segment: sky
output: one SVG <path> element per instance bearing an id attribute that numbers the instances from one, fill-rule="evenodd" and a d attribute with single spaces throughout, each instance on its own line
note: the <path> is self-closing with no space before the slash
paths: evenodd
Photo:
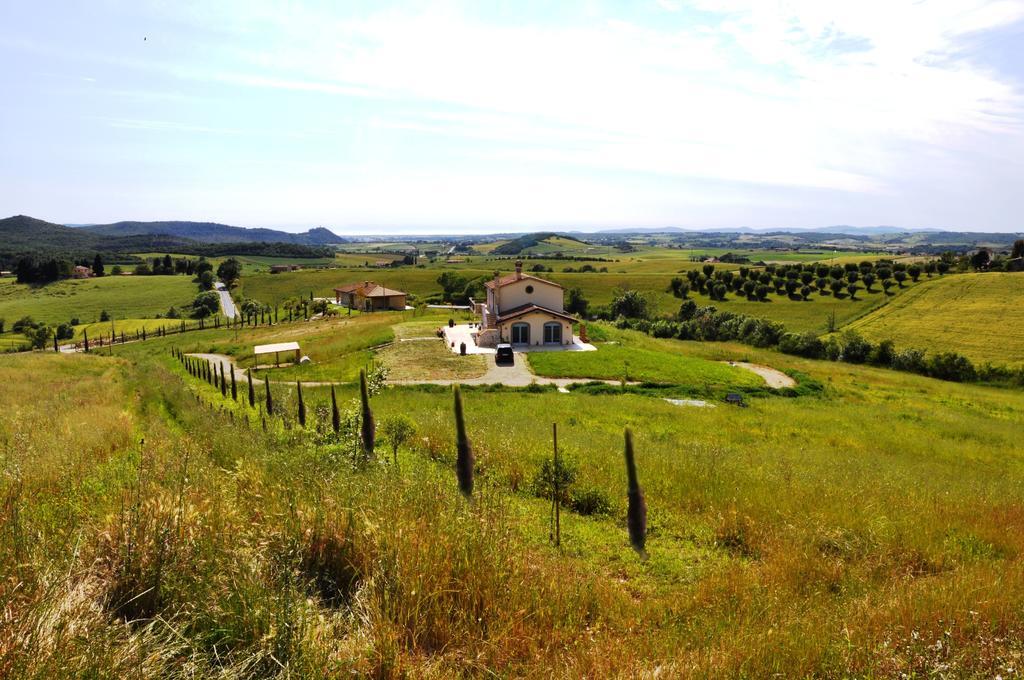
<path id="1" fill-rule="evenodd" d="M 24 214 L 59 223 L 182 219 L 296 230 L 325 225 L 340 234 L 523 231 L 546 229 L 796 227 L 892 225 L 986 231 L 1024 231 L 1024 0 L 666 0 L 519 2 L 264 2 L 259 0 L 38 2 L 0 2 L 0 216 Z"/>

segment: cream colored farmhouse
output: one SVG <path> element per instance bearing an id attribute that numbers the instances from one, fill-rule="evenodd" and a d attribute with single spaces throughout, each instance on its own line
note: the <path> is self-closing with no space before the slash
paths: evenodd
<path id="1" fill-rule="evenodd" d="M 523 346 L 558 345 L 571 345 L 573 341 L 572 329 L 575 319 L 564 311 L 562 286 L 550 281 L 522 273 L 522 262 L 517 260 L 514 273 L 503 277 L 496 277 L 486 283 L 486 302 L 475 302 L 475 310 L 480 316 L 480 328 L 476 339 L 479 346 L 492 347 L 500 343 L 508 343 Z"/>

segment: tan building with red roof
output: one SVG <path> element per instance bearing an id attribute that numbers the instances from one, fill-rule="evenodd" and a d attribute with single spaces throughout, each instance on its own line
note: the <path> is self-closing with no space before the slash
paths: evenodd
<path id="1" fill-rule="evenodd" d="M 493 346 L 500 343 L 508 343 L 519 346 L 570 345 L 573 341 L 572 329 L 575 318 L 564 311 L 564 290 L 559 284 L 527 274 L 522 274 L 522 261 L 517 261 L 514 273 L 488 281 L 485 285 L 487 297 L 485 302 L 476 303 L 476 310 L 481 319 L 476 343 L 481 346 Z"/>
<path id="2" fill-rule="evenodd" d="M 334 289 L 337 304 L 362 311 L 404 310 L 406 306 L 406 292 L 390 289 L 371 281 L 364 282 L 351 284 Z"/>

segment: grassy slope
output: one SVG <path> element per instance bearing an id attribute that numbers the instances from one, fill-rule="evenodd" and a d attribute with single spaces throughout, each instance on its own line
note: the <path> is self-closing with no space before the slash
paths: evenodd
<path id="1" fill-rule="evenodd" d="M 362 675 L 636 676 L 658 672 L 674 676 L 828 676 L 994 675 L 1021 652 L 1024 534 L 1018 423 L 1024 416 L 1024 393 L 935 381 L 879 369 L 804 360 L 727 344 L 678 343 L 684 351 L 715 359 L 743 357 L 812 375 L 831 386 L 825 398 L 754 399 L 750 408 L 685 409 L 643 396 L 466 391 L 466 411 L 483 493 L 472 507 L 460 499 L 450 470 L 452 431 L 448 393 L 394 388 L 373 399 L 376 417 L 408 414 L 420 428 L 413 447 L 401 452 L 400 472 L 376 465 L 358 473 L 274 422 L 267 436 L 198 405 L 183 384 L 219 406 L 224 403 L 212 388 L 185 377 L 165 352 L 169 339 L 117 349 L 120 358 L 35 356 L 0 357 L 0 441 L 19 443 L 1 456 L 0 599 L 9 610 L 0 664 L 11 676 L 168 674 L 190 671 L 198 675 L 290 672 L 293 676 Z M 550 423 L 558 422 L 562 452 L 579 464 L 579 487 L 599 490 L 612 501 L 611 517 L 586 518 L 563 512 L 563 551 L 547 546 L 548 505 L 528 494 L 530 480 L 550 450 Z M 627 547 L 620 431 L 627 425 L 636 430 L 638 465 L 649 508 L 649 560 L 641 563 Z M 129 618 L 160 616 L 152 627 L 117 622 L 118 601 Z M 277 402 L 290 410 L 295 400 L 282 385 Z M 310 407 L 324 403 L 324 390 L 308 390 Z"/>
<path id="2" fill-rule="evenodd" d="M 974 360 L 1019 365 L 1024 361 L 1024 310 L 1019 301 L 1024 297 L 1024 275 L 1007 273 L 987 273 L 950 276 L 928 280 L 892 300 L 888 304 L 852 323 L 850 327 L 875 340 L 890 339 L 899 347 L 926 348 L 934 351 L 955 350 Z"/>
<path id="3" fill-rule="evenodd" d="M 195 284 L 187 276 L 149 276 L 145 277 L 123 276 L 61 281 L 44 286 L 34 287 L 16 283 L 13 279 L 0 279 L 0 317 L 7 319 L 8 326 L 17 319 L 27 315 L 51 325 L 66 322 L 75 316 L 85 323 L 97 321 L 103 309 L 116 319 L 130 319 L 155 316 L 166 312 L 171 306 L 182 307 L 190 304 L 197 292 Z"/>

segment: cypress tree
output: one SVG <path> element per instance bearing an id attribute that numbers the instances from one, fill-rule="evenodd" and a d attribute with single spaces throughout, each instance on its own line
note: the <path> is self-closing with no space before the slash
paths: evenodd
<path id="1" fill-rule="evenodd" d="M 304 428 L 306 425 L 306 412 L 301 385 L 301 381 L 297 381 L 298 409 L 298 423 Z"/>
<path id="2" fill-rule="evenodd" d="M 221 366 L 220 375 L 221 373 L 220 384 L 222 397 L 226 397 L 227 393 L 227 383 L 225 375 L 225 366 L 222 361 Z"/>
<path id="3" fill-rule="evenodd" d="M 643 493 L 638 482 L 634 458 L 632 431 L 628 427 L 625 431 L 625 458 L 628 481 L 628 498 L 627 521 L 631 545 L 641 557 L 645 558 L 646 520 L 647 509 Z"/>
<path id="4" fill-rule="evenodd" d="M 266 392 L 266 407 L 267 415 L 273 415 L 273 401 L 270 386 L 269 376 L 264 379 L 264 383 Z"/>
<path id="5" fill-rule="evenodd" d="M 237 402 L 238 398 L 237 389 L 236 379 L 234 367 L 232 367 L 231 374 L 231 394 L 233 401 Z"/>
<path id="6" fill-rule="evenodd" d="M 146 332 L 146 328 L 144 326 L 142 329 L 142 339 L 144 342 L 147 338 Z"/>
<path id="7" fill-rule="evenodd" d="M 471 498 L 473 489 L 474 458 L 471 445 L 466 432 L 461 392 L 458 384 L 453 386 L 454 400 L 454 409 L 456 426 L 457 448 L 456 473 L 460 490 L 467 498 Z"/>
<path id="8" fill-rule="evenodd" d="M 89 351 L 89 344 L 87 331 L 83 331 L 84 341 L 84 350 L 87 354 Z"/>
<path id="9" fill-rule="evenodd" d="M 368 457 L 372 456 L 375 448 L 375 425 L 372 412 L 369 403 L 368 389 L 366 379 L 366 373 L 363 368 L 360 372 L 361 423 L 361 440 L 363 447 L 364 454 Z"/>
<path id="10" fill-rule="evenodd" d="M 340 414 L 338 408 L 334 384 L 331 388 L 332 423 L 332 427 L 335 434 L 339 433 L 340 429 Z"/>
<path id="11" fill-rule="evenodd" d="M 255 393 L 251 373 L 251 369 L 247 369 L 246 373 L 247 377 L 248 385 L 248 399 L 250 408 L 255 408 Z"/>
<path id="12" fill-rule="evenodd" d="M 54 340 L 54 349 L 55 353 L 59 353 L 59 349 L 57 335 L 55 331 L 53 338 Z"/>

